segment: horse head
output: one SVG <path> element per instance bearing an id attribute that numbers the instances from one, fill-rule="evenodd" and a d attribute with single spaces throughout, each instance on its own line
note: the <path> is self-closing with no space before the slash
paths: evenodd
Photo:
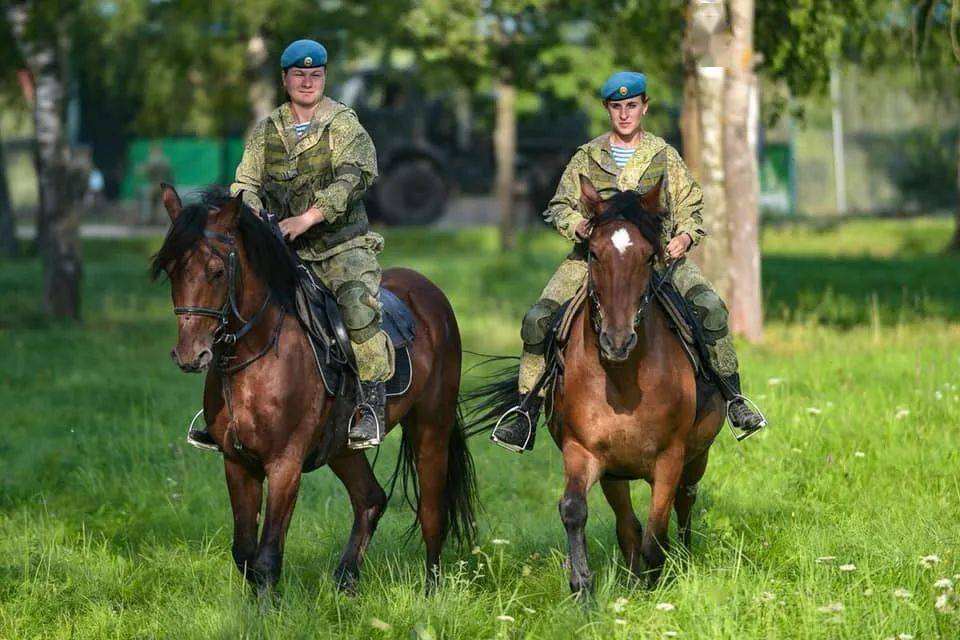
<path id="1" fill-rule="evenodd" d="M 238 258 L 235 232 L 242 204 L 239 196 L 227 199 L 219 208 L 206 203 L 194 204 L 184 208 L 176 191 L 171 185 L 163 184 L 162 199 L 171 220 L 171 225 L 163 245 L 154 258 L 152 268 L 155 277 L 164 271 L 170 280 L 173 303 L 178 320 L 178 340 L 171 352 L 172 358 L 184 372 L 202 372 L 212 363 L 214 343 L 231 319 L 231 309 L 235 306 L 238 271 Z"/>
<path id="2" fill-rule="evenodd" d="M 594 330 L 597 334 L 602 357 L 609 362 L 622 363 L 629 358 L 638 341 L 637 331 L 652 296 L 650 284 L 654 261 L 661 254 L 660 238 L 663 208 L 660 203 L 663 177 L 652 189 L 641 195 L 634 191 L 617 192 L 612 198 L 603 199 L 587 176 L 581 176 L 581 207 L 590 225 L 590 234 L 587 241 L 588 257 L 588 286 Z"/>

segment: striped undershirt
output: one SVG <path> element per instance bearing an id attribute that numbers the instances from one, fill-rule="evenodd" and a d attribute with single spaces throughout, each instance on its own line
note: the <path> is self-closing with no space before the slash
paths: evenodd
<path id="1" fill-rule="evenodd" d="M 635 154 L 636 150 L 635 148 L 629 148 L 611 145 L 611 152 L 614 160 L 619 168 L 623 168 L 634 154 Z"/>
<path id="2" fill-rule="evenodd" d="M 307 131 L 310 125 L 310 121 L 306 121 L 308 122 L 296 123 L 293 125 L 295 129 L 298 139 L 304 135 Z"/>

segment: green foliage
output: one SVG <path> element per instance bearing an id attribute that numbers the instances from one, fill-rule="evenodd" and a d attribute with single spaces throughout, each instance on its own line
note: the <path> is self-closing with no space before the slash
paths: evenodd
<path id="1" fill-rule="evenodd" d="M 764 276 L 770 320 L 765 345 L 740 346 L 746 389 L 770 417 L 773 426 L 740 447 L 724 432 L 714 446 L 694 516 L 694 550 L 690 556 L 672 550 L 666 580 L 654 590 L 641 589 L 624 574 L 614 535 L 613 518 L 598 489 L 591 494 L 587 540 L 599 590 L 595 608 L 572 603 L 567 590 L 565 535 L 555 508 L 563 487 L 560 454 L 546 437 L 534 453 L 515 457 L 478 438 L 472 441 L 483 505 L 477 550 L 446 549 L 442 590 L 432 599 L 421 596 L 422 546 L 402 539 L 412 514 L 395 496 L 368 551 L 358 598 L 337 595 L 330 576 L 349 531 L 351 511 L 343 488 L 326 469 L 306 477 L 287 541 L 281 599 L 275 611 L 261 616 L 232 565 L 230 513 L 220 460 L 182 445 L 186 423 L 199 403 L 203 379 L 178 372 L 167 355 L 177 332 L 166 286 L 146 280 L 146 260 L 160 240 L 86 242 L 85 327 L 52 325 L 40 314 L 40 270 L 35 261 L 3 261 L 0 270 L 5 303 L 0 315 L 0 404 L 5 408 L 0 443 L 0 638 L 283 638 L 287 637 L 384 638 L 656 638 L 674 630 L 683 638 L 761 638 L 958 637 L 958 613 L 936 610 L 936 579 L 960 573 L 960 499 L 955 478 L 960 401 L 957 263 L 939 255 L 951 228 L 948 219 L 864 221 L 821 231 L 784 227 L 764 231 Z M 503 256 L 493 230 L 446 232 L 388 230 L 385 263 L 417 267 L 442 285 L 457 312 L 467 349 L 504 354 L 519 349 L 519 319 L 567 248 L 547 232 L 522 237 L 522 250 Z M 376 472 L 386 478 L 397 451 L 397 433 L 385 443 Z M 633 489 L 636 510 L 644 521 L 650 491 L 639 481 Z M 919 558 L 933 554 L 940 560 L 925 568 Z"/>

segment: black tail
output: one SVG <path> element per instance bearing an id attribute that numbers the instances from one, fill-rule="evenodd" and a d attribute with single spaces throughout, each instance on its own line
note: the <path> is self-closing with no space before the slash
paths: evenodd
<path id="1" fill-rule="evenodd" d="M 458 410 L 448 444 L 447 473 L 444 498 L 446 529 L 462 547 L 472 545 L 476 534 L 475 511 L 477 504 L 477 490 L 474 464 L 466 443 L 466 433 L 462 416 Z M 421 500 L 413 447 L 408 430 L 404 429 L 397 463 L 389 482 L 389 493 L 391 497 L 399 480 L 405 501 L 412 507 L 416 515 L 414 521 L 404 534 L 409 538 L 415 533 L 420 523 L 419 509 Z"/>
<path id="2" fill-rule="evenodd" d="M 482 366 L 493 363 L 511 362 L 492 374 L 483 377 L 486 383 L 474 390 L 461 395 L 461 403 L 469 406 L 465 414 L 467 423 L 465 432 L 468 437 L 493 430 L 500 417 L 508 410 L 519 405 L 520 396 L 518 388 L 519 372 L 519 364 L 516 357 L 504 356 L 500 357 L 491 357 L 477 366 Z"/>

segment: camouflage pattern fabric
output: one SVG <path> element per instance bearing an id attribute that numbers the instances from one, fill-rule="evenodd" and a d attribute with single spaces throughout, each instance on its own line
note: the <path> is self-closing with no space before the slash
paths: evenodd
<path id="1" fill-rule="evenodd" d="M 598 190 L 609 189 L 648 191 L 666 172 L 667 190 L 664 203 L 669 209 L 662 240 L 665 246 L 674 236 L 688 233 L 695 247 L 705 236 L 702 215 L 702 192 L 677 152 L 660 138 L 645 131 L 639 148 L 621 171 L 616 165 L 610 150 L 608 134 L 604 134 L 579 148 L 564 171 L 556 192 L 543 215 L 567 238 L 576 241 L 575 230 L 583 218 L 580 212 L 580 175 L 587 175 Z M 718 374 L 725 377 L 737 373 L 738 361 L 728 326 L 728 313 L 725 305 L 711 284 L 692 261 L 683 258 L 674 274 L 674 284 L 704 324 L 712 366 Z M 551 278 L 531 312 L 548 301 L 561 304 L 571 299 L 586 278 L 587 266 L 582 249 L 575 248 Z M 544 356 L 536 353 L 539 349 L 525 344 L 521 357 L 519 387 L 522 394 L 528 393 L 545 370 Z"/>
<path id="2" fill-rule="evenodd" d="M 361 197 L 377 178 L 376 152 L 372 141 L 351 109 L 329 98 L 323 98 L 306 133 L 298 139 L 294 126 L 294 118 L 289 104 L 281 105 L 268 117 L 255 126 L 249 137 L 231 189 L 233 196 L 243 190 L 245 202 L 256 211 L 266 207 L 280 219 L 301 214 L 312 206 L 324 212 L 324 221 L 306 233 L 294 246 L 304 260 L 320 260 L 324 254 L 345 241 L 367 233 L 368 223 Z"/>
<path id="3" fill-rule="evenodd" d="M 322 260 L 308 262 L 315 275 L 327 287 L 337 295 L 338 305 L 346 323 L 359 368 L 360 378 L 365 381 L 387 380 L 392 376 L 394 367 L 392 346 L 385 332 L 380 329 L 381 311 L 379 292 L 381 269 L 376 256 L 383 248 L 383 240 L 379 235 L 371 233 L 364 237 L 365 242 L 334 254 Z M 357 283 L 362 284 L 364 295 L 342 295 L 346 292 L 357 290 Z"/>

